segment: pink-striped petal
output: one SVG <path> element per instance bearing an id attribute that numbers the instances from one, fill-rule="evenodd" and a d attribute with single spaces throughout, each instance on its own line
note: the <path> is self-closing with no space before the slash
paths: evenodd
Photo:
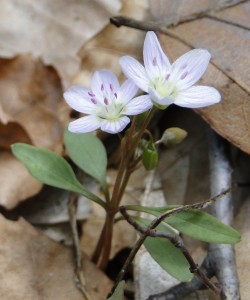
<path id="1" fill-rule="evenodd" d="M 152 81 L 157 77 L 165 77 L 171 66 L 169 61 L 166 55 L 163 51 L 155 33 L 151 31 L 147 33 L 144 43 L 143 53 L 144 61 L 145 68 L 148 75 Z"/>
<path id="2" fill-rule="evenodd" d="M 70 132 L 77 133 L 84 133 L 93 131 L 99 128 L 101 124 L 101 123 L 98 117 L 94 115 L 89 115 L 91 116 L 86 116 L 78 119 L 69 123 L 68 129 Z"/>
<path id="3" fill-rule="evenodd" d="M 96 105 L 91 102 L 89 93 L 91 93 L 89 89 L 84 88 L 78 85 L 77 85 L 70 88 L 63 94 L 64 98 L 69 106 L 75 110 L 79 112 L 87 114 L 91 114 L 95 111 L 96 107 Z"/>
<path id="4" fill-rule="evenodd" d="M 114 97 L 114 95 L 120 87 L 117 77 L 110 71 L 108 70 L 101 70 L 95 72 L 92 79 L 92 83 L 91 87 L 94 94 L 96 94 L 99 101 L 103 104 L 104 97 L 105 98 L 110 99 Z"/>
<path id="5" fill-rule="evenodd" d="M 202 86 L 193 86 L 186 90 L 179 93 L 174 103 L 179 106 L 190 108 L 199 108 L 204 107 L 218 103 L 221 99 L 221 95 L 220 94 L 216 89 L 212 87 Z"/>
<path id="6" fill-rule="evenodd" d="M 126 76 L 132 80 L 133 80 L 136 85 L 142 90 L 146 92 L 148 91 L 149 78 L 148 77 L 146 73 L 145 69 L 137 60 L 132 57 L 128 56 L 123 56 L 120 60 L 120 64 L 123 71 Z"/>
<path id="7" fill-rule="evenodd" d="M 122 102 L 125 106 L 126 104 L 126 103 L 130 101 L 136 94 L 138 90 L 138 88 L 132 80 L 128 79 L 122 84 L 120 88 L 117 92 L 117 102 Z"/>
<path id="8" fill-rule="evenodd" d="M 101 130 L 112 134 L 118 133 L 120 132 L 129 124 L 130 120 L 127 116 L 124 116 L 119 119 L 120 120 L 114 121 L 104 120 L 101 125 Z"/>
<path id="9" fill-rule="evenodd" d="M 179 90 L 184 90 L 190 87 L 198 81 L 204 73 L 208 66 L 211 57 L 210 53 L 206 50 L 200 49 L 195 49 L 186 53 L 176 60 L 172 66 L 171 74 L 170 76 L 170 80 L 176 80 L 176 85 Z"/>
<path id="10" fill-rule="evenodd" d="M 133 99 L 128 103 L 127 104 L 124 111 L 124 114 L 129 115 L 136 115 L 144 112 L 150 109 L 153 105 L 149 95 L 141 95 L 143 96 L 139 96 Z"/>

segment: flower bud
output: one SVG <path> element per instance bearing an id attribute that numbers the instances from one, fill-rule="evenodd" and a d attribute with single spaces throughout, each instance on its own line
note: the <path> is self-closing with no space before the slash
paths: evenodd
<path id="1" fill-rule="evenodd" d="M 155 144 L 152 142 L 148 142 L 143 149 L 142 156 L 142 162 L 146 170 L 148 170 L 148 171 L 153 169 L 157 166 L 158 162 L 158 153 L 156 149 Z"/>
<path id="2" fill-rule="evenodd" d="M 160 140 L 155 143 L 157 144 L 161 143 L 163 144 L 167 147 L 172 147 L 180 143 L 186 138 L 187 134 L 188 133 L 184 130 L 180 128 L 176 127 L 172 127 L 165 130 Z"/>

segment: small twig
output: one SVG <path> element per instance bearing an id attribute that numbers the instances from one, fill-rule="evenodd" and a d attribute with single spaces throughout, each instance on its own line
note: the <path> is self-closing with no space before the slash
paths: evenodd
<path id="1" fill-rule="evenodd" d="M 197 277 L 193 277 L 192 281 L 190 282 L 183 282 L 171 288 L 166 292 L 159 293 L 154 295 L 150 295 L 147 300 L 168 300 L 181 299 L 188 295 L 196 291 L 204 286 L 204 283 Z M 206 258 L 203 262 L 200 267 L 200 270 L 209 278 L 213 277 L 214 275 L 214 269 L 210 262 L 210 261 L 207 256 Z"/>
<path id="2" fill-rule="evenodd" d="M 125 26 L 145 31 L 154 30 L 163 33 L 168 33 L 167 28 L 173 26 L 199 19 L 208 16 L 212 13 L 217 12 L 221 10 L 247 2 L 247 0 L 237 0 L 231 1 L 224 1 L 218 2 L 215 8 L 209 8 L 203 11 L 198 12 L 182 17 L 177 20 L 176 17 L 164 19 L 163 23 L 158 23 L 151 21 L 146 21 L 144 22 L 122 16 L 117 16 L 110 18 L 110 23 L 118 27 Z"/>
<path id="3" fill-rule="evenodd" d="M 73 241 L 75 256 L 76 265 L 75 276 L 75 281 L 76 285 L 78 288 L 82 293 L 85 299 L 86 300 L 91 300 L 91 298 L 86 289 L 86 285 L 85 278 L 83 270 L 82 261 L 82 254 L 81 252 L 79 239 L 77 227 L 77 213 L 78 195 L 74 193 L 71 193 L 68 205 L 68 210 L 70 222 L 70 224 L 72 232 Z"/>
<path id="4" fill-rule="evenodd" d="M 154 219 L 151 223 L 147 228 L 149 231 L 155 228 L 166 218 L 174 214 L 190 209 L 201 209 L 206 207 L 219 199 L 228 193 L 232 192 L 237 186 L 238 185 L 234 185 L 228 189 L 224 191 L 220 194 L 208 200 L 194 204 L 182 206 L 173 209 Z M 113 287 L 110 293 L 112 295 L 119 283 L 123 278 L 129 266 L 133 260 L 136 254 L 144 242 L 148 235 L 144 234 L 137 240 L 137 241 L 130 253 L 124 264 L 117 277 Z M 119 209 L 121 213 L 126 209 L 122 205 Z"/>
<path id="5" fill-rule="evenodd" d="M 174 235 L 163 232 L 150 228 L 151 226 L 145 228 L 141 226 L 130 217 L 126 211 L 125 207 L 120 207 L 120 211 L 129 224 L 133 226 L 136 230 L 142 234 L 147 237 L 159 237 L 164 238 L 168 240 L 177 248 L 181 251 L 187 260 L 190 266 L 190 272 L 193 273 L 201 279 L 206 286 L 216 293 L 220 291 L 217 286 L 212 283 L 208 278 L 200 269 L 193 259 L 186 247 L 184 245 L 182 240 L 178 235 Z"/>

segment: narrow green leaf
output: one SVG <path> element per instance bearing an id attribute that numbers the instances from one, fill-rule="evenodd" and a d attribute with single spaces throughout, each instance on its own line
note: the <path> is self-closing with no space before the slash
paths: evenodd
<path id="1" fill-rule="evenodd" d="M 11 146 L 13 154 L 24 164 L 32 176 L 44 183 L 49 185 L 63 189 L 68 190 L 79 193 L 103 206 L 103 202 L 100 198 L 93 194 L 84 187 L 77 179 L 71 167 L 66 160 L 57 154 L 51 151 L 26 144 L 22 143 L 16 143 Z"/>
<path id="2" fill-rule="evenodd" d="M 65 145 L 69 155 L 76 165 L 78 166 L 85 172 L 97 180 L 105 191 L 107 189 L 106 176 L 107 160 L 107 156 L 106 151 L 102 143 L 99 138 L 90 133 L 76 134 L 69 132 L 68 129 L 65 129 L 64 136 Z"/>
<path id="3" fill-rule="evenodd" d="M 124 291 L 125 281 L 120 281 L 112 296 L 107 299 L 108 300 L 123 300 L 124 298 Z"/>
<path id="4" fill-rule="evenodd" d="M 171 275 L 181 281 L 190 281 L 194 275 L 189 271 L 190 266 L 182 252 L 177 248 L 168 240 L 163 238 L 159 238 L 147 237 L 144 243 L 145 247 L 154 260 L 166 271 Z M 156 229 L 167 233 L 176 234 L 172 229 L 168 227 L 161 223 Z M 147 227 L 152 221 L 143 218 L 135 217 L 134 219 L 142 226 Z"/>
<path id="5" fill-rule="evenodd" d="M 164 222 L 165 222 L 175 228 L 182 233 L 196 239 L 207 242 L 212 243 L 234 244 L 240 242 L 241 238 L 240 234 L 236 230 L 229 226 L 219 221 L 218 219 L 207 213 L 202 211 L 193 209 L 190 209 L 185 211 L 177 213 L 165 219 Z M 167 211 L 168 211 L 178 206 L 159 207 L 155 208 L 154 207 L 132 206 L 128 206 L 127 209 L 146 212 L 155 216 L 159 216 Z"/>

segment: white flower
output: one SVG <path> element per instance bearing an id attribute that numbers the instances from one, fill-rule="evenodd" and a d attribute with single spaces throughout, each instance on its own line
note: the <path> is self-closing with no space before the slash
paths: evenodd
<path id="1" fill-rule="evenodd" d="M 74 86 L 70 88 L 64 93 L 64 97 L 69 106 L 77 111 L 89 115 L 80 118 L 70 123 L 68 128 L 70 132 L 83 133 L 93 131 L 99 128 L 104 131 L 110 133 L 117 133 L 123 130 L 131 120 L 126 115 L 136 115 L 149 110 L 152 106 L 152 102 L 145 95 L 133 98 L 138 90 L 137 86 L 130 80 L 126 80 L 120 87 L 118 80 L 114 74 L 107 70 L 101 70 L 94 73 L 92 80 L 91 90 L 80 86 Z"/>
<path id="2" fill-rule="evenodd" d="M 196 108 L 208 106 L 219 102 L 221 98 L 219 92 L 214 88 L 206 86 L 192 86 L 201 78 L 208 66 L 211 55 L 207 50 L 197 49 L 192 50 L 183 55 L 179 58 L 171 65 L 167 57 L 163 51 L 157 38 L 154 32 L 148 32 L 145 39 L 143 52 L 144 66 L 140 64 L 137 60 L 129 56 L 125 56 L 120 59 L 120 63 L 123 71 L 127 77 L 133 80 L 137 86 L 148 94 L 155 105 L 160 108 L 164 108 L 173 103 L 180 106 L 192 108 Z"/>

